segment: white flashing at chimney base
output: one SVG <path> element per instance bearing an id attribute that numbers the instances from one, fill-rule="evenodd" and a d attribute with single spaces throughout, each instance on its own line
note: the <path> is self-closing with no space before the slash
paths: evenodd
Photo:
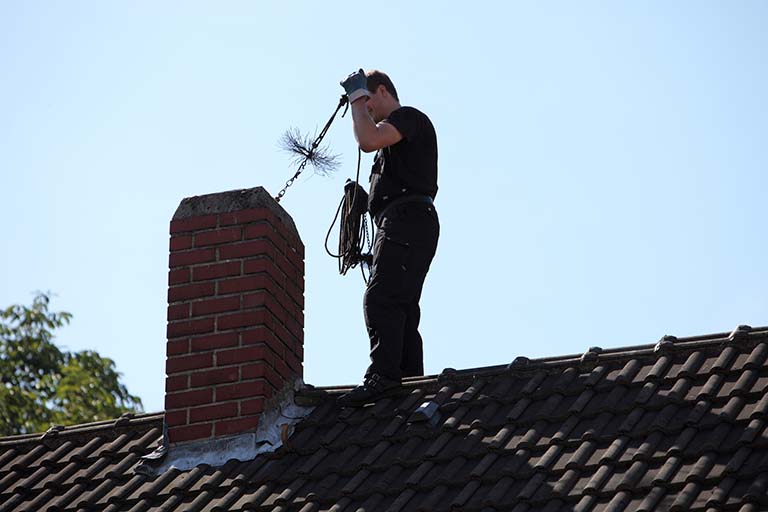
<path id="1" fill-rule="evenodd" d="M 149 468 L 143 467 L 141 471 L 155 475 L 161 474 L 172 468 L 185 471 L 202 464 L 218 467 L 233 459 L 244 461 L 252 460 L 260 453 L 273 452 L 283 445 L 283 436 L 289 437 L 292 433 L 295 425 L 313 411 L 315 407 L 303 407 L 295 404 L 293 386 L 286 386 L 279 400 L 274 402 L 275 406 L 262 413 L 257 431 L 230 436 L 189 442 L 169 447 L 166 455 L 160 464 Z M 302 386 L 301 380 L 297 379 L 296 386 Z M 146 459 L 152 459 L 151 453 Z"/>

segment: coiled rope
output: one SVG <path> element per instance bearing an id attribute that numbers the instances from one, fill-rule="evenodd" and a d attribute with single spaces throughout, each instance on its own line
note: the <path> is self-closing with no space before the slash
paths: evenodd
<path id="1" fill-rule="evenodd" d="M 368 227 L 368 219 L 367 210 L 368 195 L 359 183 L 361 156 L 361 151 L 358 147 L 358 155 L 356 177 L 355 181 L 349 180 L 345 183 L 344 193 L 325 238 L 325 250 L 330 256 L 338 259 L 339 272 L 342 276 L 359 264 L 364 282 L 368 284 L 372 259 L 371 252 L 372 242 Z M 328 247 L 328 242 L 334 226 L 340 217 L 339 231 L 338 253 L 333 253 Z M 366 276 L 366 266 L 368 270 Z"/>

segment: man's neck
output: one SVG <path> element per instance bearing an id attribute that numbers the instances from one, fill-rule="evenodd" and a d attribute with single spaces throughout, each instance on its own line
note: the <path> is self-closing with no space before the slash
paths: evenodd
<path id="1" fill-rule="evenodd" d="M 389 117 L 390 114 L 401 107 L 400 103 L 397 101 L 393 101 L 388 107 L 385 111 L 385 118 Z"/>

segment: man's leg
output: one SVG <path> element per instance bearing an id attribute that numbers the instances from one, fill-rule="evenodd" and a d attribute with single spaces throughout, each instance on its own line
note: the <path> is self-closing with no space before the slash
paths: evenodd
<path id="1" fill-rule="evenodd" d="M 423 343 L 418 328 L 420 317 L 420 308 L 417 300 L 409 306 L 404 331 L 404 339 L 402 355 L 401 372 L 403 377 L 407 377 L 420 376 L 424 374 L 423 357 Z"/>
<path id="2" fill-rule="evenodd" d="M 409 352 L 408 374 L 423 373 L 421 339 L 418 333 L 418 318 L 413 316 L 413 305 L 418 309 L 418 301 L 426 274 L 436 249 L 439 227 L 436 215 L 432 209 L 426 210 L 402 207 L 397 214 L 385 220 L 384 225 L 377 231 L 374 246 L 372 275 L 364 299 L 364 312 L 371 345 L 371 362 L 363 385 L 337 399 L 341 405 L 361 405 L 382 396 L 399 385 L 403 370 L 404 341 L 410 342 Z M 405 333 L 409 315 L 413 318 L 408 325 L 410 335 Z M 413 333 L 419 337 L 413 340 Z"/>
<path id="3" fill-rule="evenodd" d="M 365 375 L 379 374 L 393 380 L 399 381 L 401 377 L 401 365 L 404 331 L 407 314 L 408 295 L 407 290 L 407 267 L 410 248 L 407 243 L 397 239 L 394 235 L 390 235 L 388 230 L 381 229 L 377 232 L 374 248 L 373 271 L 364 298 L 364 314 L 371 345 L 371 363 Z"/>
<path id="4" fill-rule="evenodd" d="M 416 291 L 406 309 L 406 315 L 401 367 L 403 377 L 419 376 L 424 374 L 423 349 L 423 341 L 418 329 L 421 315 L 419 303 L 425 279 L 436 251 L 439 234 L 439 222 L 434 208 L 430 207 L 426 209 L 417 209 L 411 216 L 418 231 L 412 251 L 411 258 L 411 278 Z"/>
<path id="5" fill-rule="evenodd" d="M 400 387 L 403 334 L 406 317 L 404 291 L 407 253 L 408 245 L 400 243 L 386 229 L 378 229 L 375 239 L 372 272 L 364 298 L 364 313 L 371 346 L 371 364 L 367 369 L 363 384 L 338 398 L 337 403 L 342 406 L 360 406 L 397 392 Z"/>

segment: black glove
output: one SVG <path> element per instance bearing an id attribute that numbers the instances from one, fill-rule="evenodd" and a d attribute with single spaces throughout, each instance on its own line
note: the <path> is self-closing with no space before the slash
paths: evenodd
<path id="1" fill-rule="evenodd" d="M 359 69 L 358 71 L 351 74 L 344 80 L 340 84 L 345 90 L 350 104 L 362 97 L 370 97 L 370 93 L 367 88 L 367 78 L 363 70 Z"/>

